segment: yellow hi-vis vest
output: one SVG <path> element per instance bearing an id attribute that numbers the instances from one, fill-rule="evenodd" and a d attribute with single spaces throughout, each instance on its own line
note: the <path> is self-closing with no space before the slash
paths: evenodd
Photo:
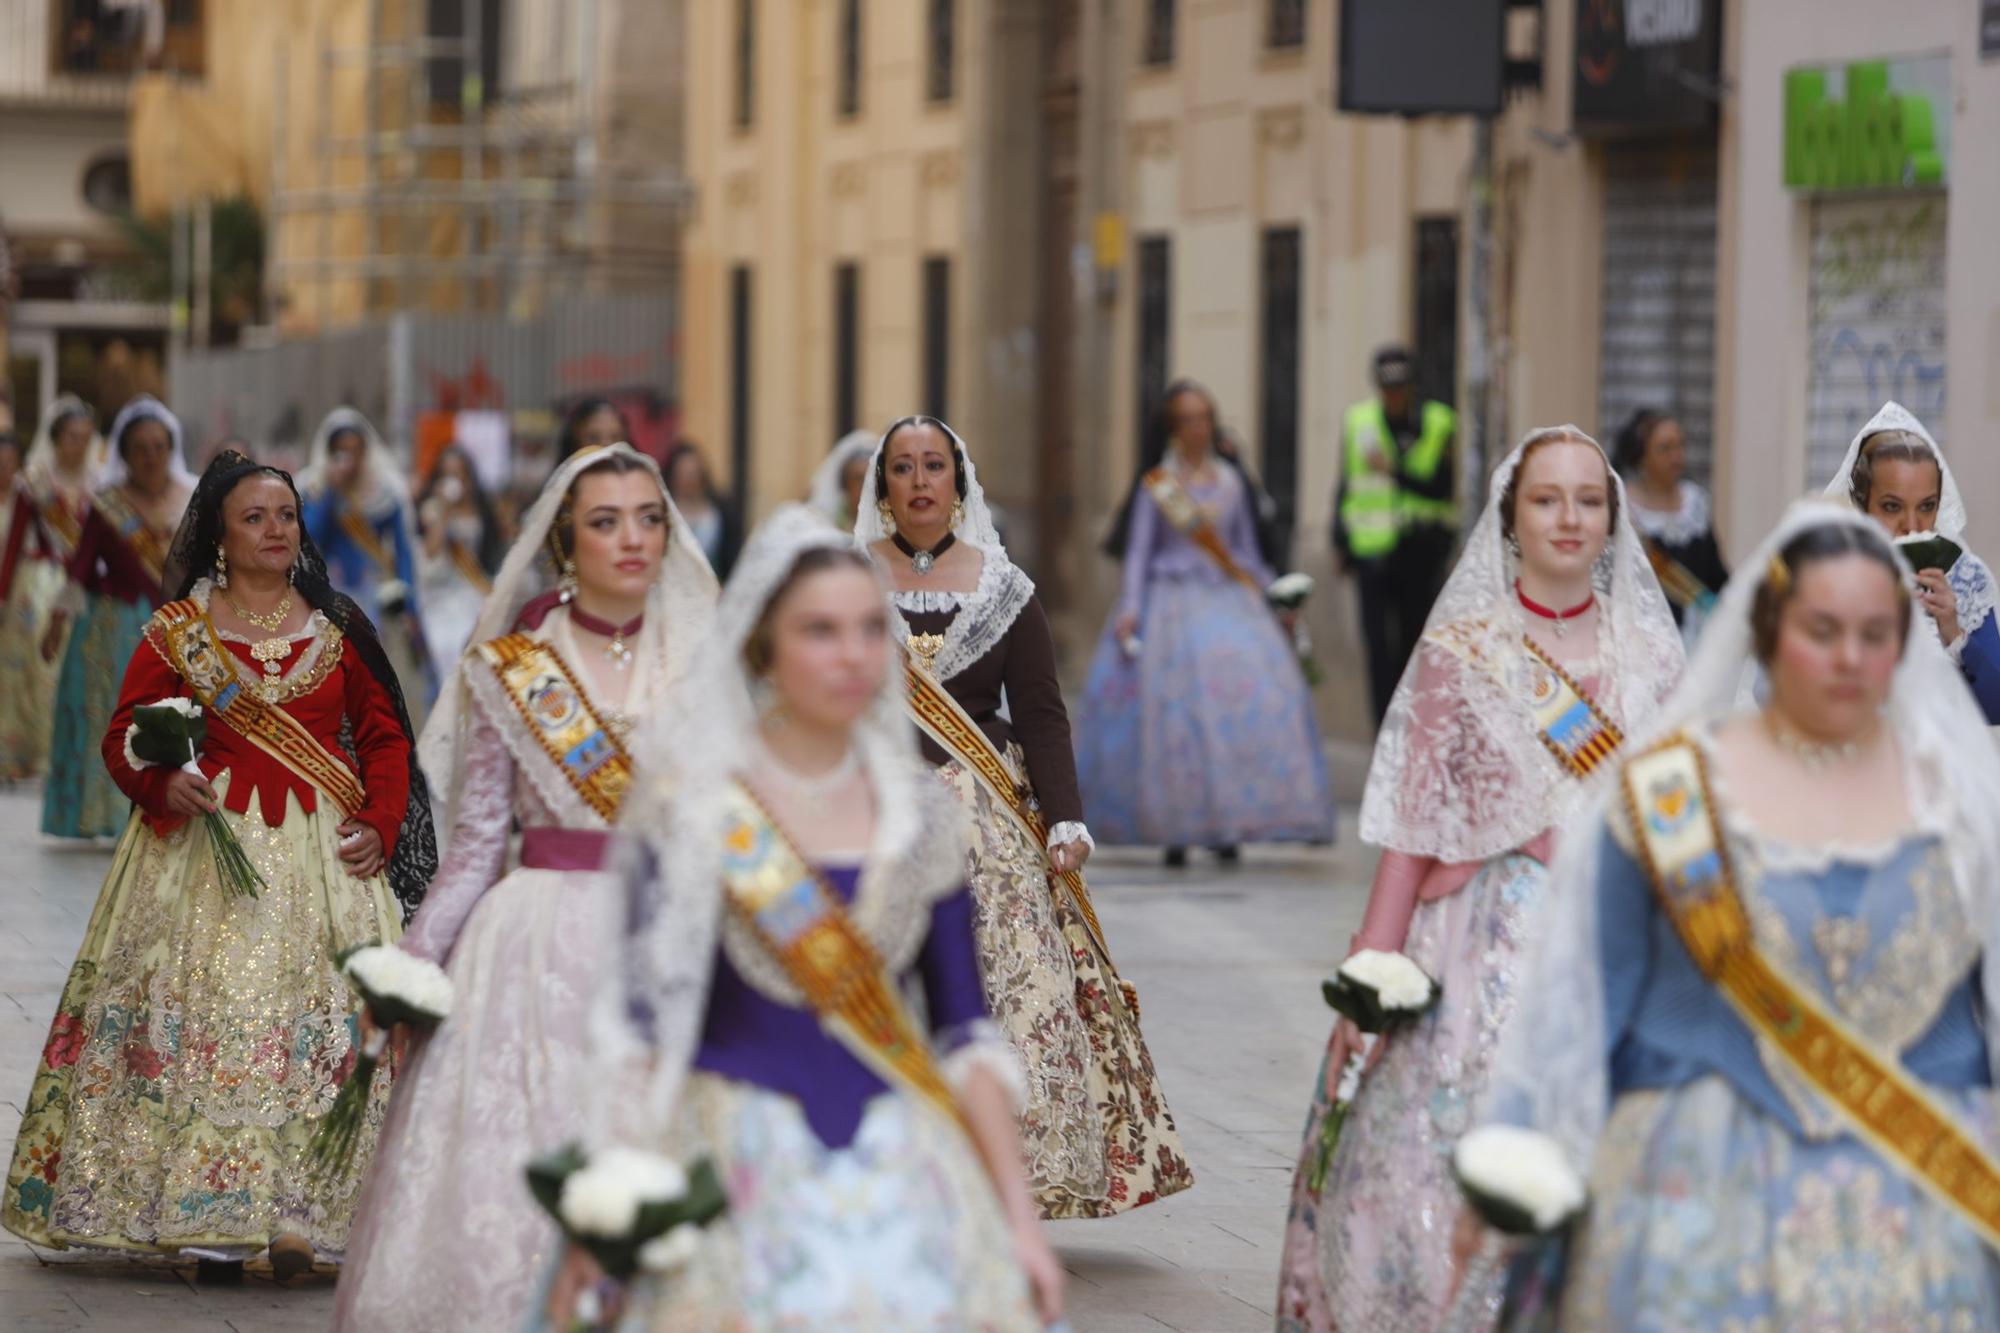
<path id="1" fill-rule="evenodd" d="M 1426 401 L 1421 408 L 1419 437 L 1402 457 L 1379 400 L 1372 399 L 1353 405 L 1344 416 L 1343 463 L 1346 481 L 1341 513 L 1352 557 L 1372 559 L 1392 552 L 1405 525 L 1415 521 L 1450 525 L 1456 518 L 1455 502 L 1403 494 L 1395 476 L 1398 471 L 1427 480 L 1448 461 L 1448 446 L 1456 430 L 1456 414 L 1448 405 Z M 1366 460 L 1371 449 L 1380 452 L 1391 468 L 1387 474 L 1370 469 Z"/>

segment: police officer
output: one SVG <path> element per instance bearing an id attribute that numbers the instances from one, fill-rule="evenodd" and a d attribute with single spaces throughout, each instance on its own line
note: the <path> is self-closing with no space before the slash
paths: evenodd
<path id="1" fill-rule="evenodd" d="M 1333 545 L 1338 569 L 1356 576 L 1374 715 L 1379 726 L 1448 568 L 1457 526 L 1452 449 L 1457 415 L 1448 405 L 1416 397 L 1413 362 L 1407 349 L 1392 345 L 1378 350 L 1373 361 L 1377 395 L 1350 408 L 1344 416 L 1340 480 L 1334 508 Z"/>

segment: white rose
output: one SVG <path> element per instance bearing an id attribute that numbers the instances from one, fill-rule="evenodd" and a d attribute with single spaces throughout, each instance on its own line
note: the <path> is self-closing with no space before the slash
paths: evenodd
<path id="1" fill-rule="evenodd" d="M 559 1208 L 566 1223 L 575 1232 L 619 1238 L 630 1234 L 642 1205 L 675 1201 L 687 1193 L 688 1182 L 685 1172 L 676 1162 L 656 1154 L 625 1148 L 610 1148 L 594 1156 L 564 1181 Z"/>
<path id="2" fill-rule="evenodd" d="M 1532 1218 L 1538 1230 L 1549 1231 L 1583 1208 L 1586 1198 L 1586 1186 L 1556 1141 L 1546 1134 L 1510 1125 L 1478 1126 L 1459 1139 L 1454 1149 L 1454 1168 L 1461 1182 L 1478 1193 L 1514 1205 Z"/>
<path id="3" fill-rule="evenodd" d="M 202 707 L 191 698 L 177 696 L 159 700 L 149 706 L 169 709 L 186 717 L 193 717 L 201 715 Z"/>
<path id="4" fill-rule="evenodd" d="M 373 996 L 399 1000 L 414 1008 L 442 1019 L 449 1016 L 453 999 L 453 988 L 448 976 L 434 963 L 392 946 L 371 946 L 357 951 L 348 958 L 346 969 L 360 987 Z"/>
<path id="5" fill-rule="evenodd" d="M 1361 950 L 1345 961 L 1338 971 L 1350 982 L 1374 991 L 1384 1009 L 1418 1010 L 1430 1004 L 1435 984 L 1414 962 L 1401 953 L 1376 950 Z"/>
<path id="6" fill-rule="evenodd" d="M 699 1248 L 701 1237 L 700 1228 L 690 1223 L 683 1223 L 654 1238 L 641 1247 L 637 1256 L 638 1265 L 648 1272 L 663 1273 L 679 1268 L 693 1258 Z"/>
<path id="7" fill-rule="evenodd" d="M 1302 600 L 1310 596 L 1315 586 L 1314 579 L 1302 572 L 1292 572 L 1275 579 L 1267 589 L 1267 596 L 1274 600 L 1283 601 Z"/>

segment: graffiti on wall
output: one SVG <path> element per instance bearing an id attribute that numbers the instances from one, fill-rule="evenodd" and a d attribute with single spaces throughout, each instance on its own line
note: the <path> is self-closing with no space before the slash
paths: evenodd
<path id="1" fill-rule="evenodd" d="M 1816 202 L 1814 206 L 1810 310 L 1811 356 L 1808 396 L 1808 483 L 1824 484 L 1853 436 L 1887 399 L 1902 402 L 1941 438 L 1947 387 L 1945 333 L 1945 201 L 1943 195 Z"/>

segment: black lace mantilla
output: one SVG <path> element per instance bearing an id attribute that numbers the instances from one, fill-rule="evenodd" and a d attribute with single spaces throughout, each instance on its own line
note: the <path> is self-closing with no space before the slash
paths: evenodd
<path id="1" fill-rule="evenodd" d="M 293 581 L 297 594 L 343 632 L 346 651 L 355 653 L 392 699 L 400 727 L 409 745 L 409 799 L 385 874 L 407 923 L 416 911 L 440 862 L 427 784 L 417 759 L 415 737 L 401 686 L 373 625 L 356 603 L 332 587 L 323 556 L 302 525 Z M 282 470 L 257 463 L 237 451 L 227 450 L 212 460 L 202 475 L 177 532 L 166 565 L 164 587 L 175 600 L 189 596 L 196 582 L 211 573 L 222 535 L 224 498 L 245 478 L 261 474 L 282 479 L 298 499 L 293 477 Z M 343 721 L 339 743 L 360 771 L 352 740 L 351 722 Z"/>

